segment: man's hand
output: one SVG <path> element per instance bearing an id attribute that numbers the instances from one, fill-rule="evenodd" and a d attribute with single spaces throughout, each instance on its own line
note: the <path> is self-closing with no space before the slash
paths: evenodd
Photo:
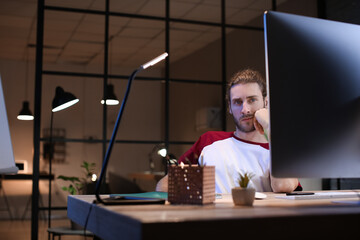
<path id="1" fill-rule="evenodd" d="M 269 134 L 269 113 L 268 109 L 264 108 L 262 108 L 255 112 L 254 125 L 256 130 L 260 132 L 262 134 L 267 133 L 265 134 Z"/>
<path id="2" fill-rule="evenodd" d="M 156 191 L 167 192 L 168 190 L 168 175 L 166 175 L 161 179 L 160 179 L 156 186 Z"/>
<path id="3" fill-rule="evenodd" d="M 271 186 L 274 192 L 291 192 L 295 190 L 299 184 L 299 183 L 298 179 L 294 178 L 276 178 L 271 176 L 270 178 L 271 180 Z"/>

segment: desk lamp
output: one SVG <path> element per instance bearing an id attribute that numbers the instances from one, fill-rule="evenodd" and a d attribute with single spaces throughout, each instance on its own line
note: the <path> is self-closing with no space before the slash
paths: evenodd
<path id="1" fill-rule="evenodd" d="M 53 140 L 52 131 L 53 133 L 53 116 L 54 112 L 57 112 L 65 109 L 75 104 L 80 101 L 72 94 L 73 93 L 65 92 L 60 86 L 56 87 L 55 96 L 52 102 L 52 108 L 50 126 L 49 147 L 50 145 L 49 164 L 49 193 L 48 222 L 48 226 L 50 229 L 51 225 L 51 190 L 52 160 L 54 151 L 52 142 Z"/>
<path id="2" fill-rule="evenodd" d="M 155 145 L 151 152 L 149 154 L 149 165 L 151 174 L 155 169 L 154 155 L 159 156 L 162 158 L 162 163 L 164 166 L 164 173 L 166 176 L 167 172 L 167 169 L 168 165 L 174 165 L 172 164 L 178 165 L 175 155 L 171 153 L 169 153 L 164 144 L 159 144 Z"/>
<path id="3" fill-rule="evenodd" d="M 155 164 L 154 160 L 153 155 L 160 156 L 163 158 L 165 158 L 167 155 L 167 150 L 164 145 L 165 144 L 156 144 L 148 155 L 149 161 L 150 172 L 154 172 L 155 168 Z"/>
<path id="4" fill-rule="evenodd" d="M 132 82 L 135 77 L 137 73 L 149 67 L 154 65 L 163 60 L 169 55 L 166 52 L 148 62 L 142 65 L 137 69 L 133 71 L 128 80 L 127 88 L 120 108 L 114 128 L 104 160 L 98 182 L 97 183 L 95 193 L 97 203 L 102 203 L 106 205 L 130 204 L 139 204 L 156 203 L 156 201 L 137 201 L 125 200 L 101 199 L 99 195 L 100 193 L 100 188 L 105 175 L 107 166 L 111 153 L 112 149 L 120 122 L 126 103 L 130 90 Z"/>

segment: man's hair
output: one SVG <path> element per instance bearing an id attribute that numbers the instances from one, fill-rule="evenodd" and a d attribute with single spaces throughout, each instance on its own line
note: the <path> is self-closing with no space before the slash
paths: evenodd
<path id="1" fill-rule="evenodd" d="M 266 97 L 267 93 L 266 87 L 266 83 L 264 79 L 261 74 L 257 71 L 250 69 L 246 69 L 238 72 L 234 74 L 230 80 L 227 85 L 226 98 L 226 99 L 229 104 L 230 100 L 230 89 L 235 85 L 239 84 L 256 83 L 259 85 L 263 97 Z"/>

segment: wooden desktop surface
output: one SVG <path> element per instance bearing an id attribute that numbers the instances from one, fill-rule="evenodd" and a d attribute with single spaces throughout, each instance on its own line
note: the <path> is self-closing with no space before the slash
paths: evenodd
<path id="1" fill-rule="evenodd" d="M 224 239 L 250 237 L 257 239 L 264 237 L 272 239 L 308 239 L 318 235 L 323 239 L 344 239 L 359 236 L 360 214 L 360 206 L 333 203 L 334 199 L 318 200 L 295 200 L 277 199 L 275 193 L 266 193 L 268 198 L 261 200 L 255 200 L 253 207 L 234 206 L 230 194 L 221 199 L 217 199 L 215 203 L 207 205 L 173 205 L 169 204 L 161 205 L 119 206 L 107 206 L 91 204 L 94 199 L 94 195 L 86 195 L 68 196 L 68 217 L 77 223 L 84 226 L 91 206 L 92 206 L 88 221 L 87 228 L 101 238 L 106 240 L 119 239 L 179 239 L 183 240 L 192 239 Z M 346 198 L 345 200 L 358 200 Z"/>
<path id="2" fill-rule="evenodd" d="M 2 174 L 2 179 L 7 180 L 32 180 L 33 176 L 33 174 L 25 174 L 19 173 L 21 174 Z M 51 176 L 48 174 L 40 174 L 39 177 L 40 180 L 44 180 L 48 179 L 49 180 L 51 178 L 51 180 L 54 180 L 54 175 L 52 174 Z"/>

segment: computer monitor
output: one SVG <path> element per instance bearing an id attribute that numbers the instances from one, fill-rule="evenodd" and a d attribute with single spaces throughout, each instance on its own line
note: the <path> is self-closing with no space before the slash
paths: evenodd
<path id="1" fill-rule="evenodd" d="M 264 14 L 265 51 L 266 65 L 266 77 L 268 86 L 271 138 L 270 142 L 271 164 L 272 175 L 276 177 L 323 178 L 353 178 L 360 177 L 360 26 L 351 24 L 269 11 Z"/>
<path id="2" fill-rule="evenodd" d="M 5 102 L 2 85 L 1 79 L 1 75 L 0 77 L 0 174 L 4 174 L 17 173 L 18 169 L 15 164 L 11 139 L 8 121 Z"/>

